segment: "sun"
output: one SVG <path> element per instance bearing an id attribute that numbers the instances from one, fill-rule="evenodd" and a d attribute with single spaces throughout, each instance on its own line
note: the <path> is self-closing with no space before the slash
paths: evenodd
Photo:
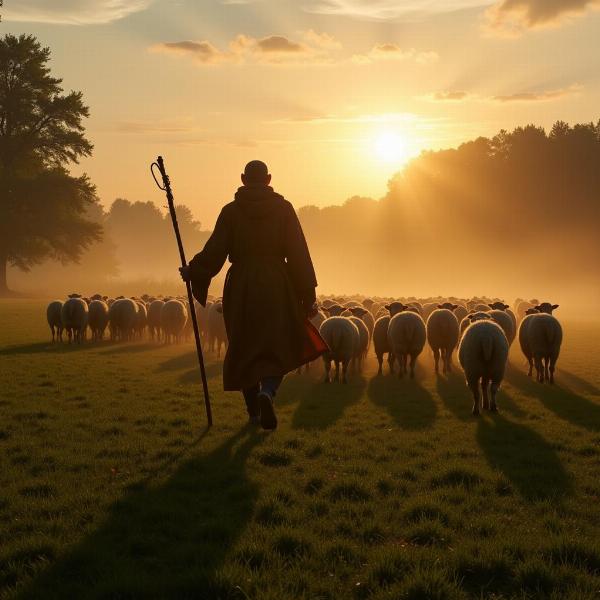
<path id="1" fill-rule="evenodd" d="M 407 149 L 405 141 L 402 137 L 395 133 L 390 131 L 379 134 L 375 141 L 375 151 L 378 158 L 382 161 L 390 163 L 401 163 L 405 161 L 407 157 Z"/>

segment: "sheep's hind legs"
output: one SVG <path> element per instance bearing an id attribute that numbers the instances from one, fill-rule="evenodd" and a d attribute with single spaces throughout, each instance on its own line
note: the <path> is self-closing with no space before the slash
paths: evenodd
<path id="1" fill-rule="evenodd" d="M 479 381 L 469 382 L 468 385 L 473 395 L 474 403 L 473 402 L 472 414 L 475 416 L 479 416 L 480 412 L 480 398 Z"/>
<path id="2" fill-rule="evenodd" d="M 482 386 L 483 408 L 486 410 L 491 410 L 490 406 L 489 391 L 489 380 L 484 378 L 482 380 L 481 388 Z"/>

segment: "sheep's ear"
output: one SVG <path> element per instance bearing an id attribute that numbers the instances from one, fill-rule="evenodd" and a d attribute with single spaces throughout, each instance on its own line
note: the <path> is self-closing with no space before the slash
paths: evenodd
<path id="1" fill-rule="evenodd" d="M 385 305 L 384 308 L 389 311 L 391 307 L 389 304 L 387 305 Z"/>
<path id="2" fill-rule="evenodd" d="M 553 305 L 552 306 L 552 310 L 555 310 L 560 306 L 557 304 Z"/>
<path id="3" fill-rule="evenodd" d="M 455 304 L 452 304 L 452 308 L 453 306 L 452 310 L 456 310 L 454 309 L 458 308 L 459 305 Z"/>
<path id="4" fill-rule="evenodd" d="M 439 304 L 438 303 L 437 308 L 440 309 L 444 308 L 443 305 Z"/>
<path id="5" fill-rule="evenodd" d="M 487 305 L 491 308 L 494 308 L 494 305 L 493 304 L 489 304 Z"/>

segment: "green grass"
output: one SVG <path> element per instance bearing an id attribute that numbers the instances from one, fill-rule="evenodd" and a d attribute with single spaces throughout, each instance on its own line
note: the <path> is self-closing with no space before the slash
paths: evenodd
<path id="1" fill-rule="evenodd" d="M 241 396 L 221 391 L 220 364 L 210 357 L 207 363 L 216 426 L 206 431 L 193 345 L 165 347 L 144 342 L 126 345 L 88 343 L 81 347 L 49 344 L 43 303 L 36 301 L 0 301 L 0 598 L 26 598 L 375 599 L 533 598 L 576 599 L 599 597 L 600 576 L 600 364 L 594 354 L 600 326 L 565 323 L 565 342 L 554 388 L 540 386 L 525 376 L 522 359 L 515 349 L 499 402 L 500 415 L 470 416 L 471 399 L 460 375 L 435 379 L 430 357 L 423 355 L 416 381 L 376 376 L 372 358 L 361 376 L 352 374 L 349 385 L 322 385 L 320 365 L 307 376 L 289 375 L 277 399 L 280 429 L 272 435 L 247 427 Z"/>

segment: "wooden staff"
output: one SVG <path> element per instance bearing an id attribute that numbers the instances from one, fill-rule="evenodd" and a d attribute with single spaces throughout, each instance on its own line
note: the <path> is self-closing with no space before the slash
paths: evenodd
<path id="1" fill-rule="evenodd" d="M 173 196 L 169 177 L 166 172 L 162 156 L 158 156 L 157 160 L 151 164 L 151 173 L 158 187 L 166 193 L 170 214 L 177 241 L 182 267 L 187 267 L 187 263 L 177 220 Z M 212 413 L 208 390 L 207 380 L 196 314 L 190 281 L 185 281 L 186 285 L 188 300 L 192 322 L 202 382 L 208 426 L 212 426 Z M 159 171 L 163 185 L 161 186 L 154 171 L 156 167 Z"/>

